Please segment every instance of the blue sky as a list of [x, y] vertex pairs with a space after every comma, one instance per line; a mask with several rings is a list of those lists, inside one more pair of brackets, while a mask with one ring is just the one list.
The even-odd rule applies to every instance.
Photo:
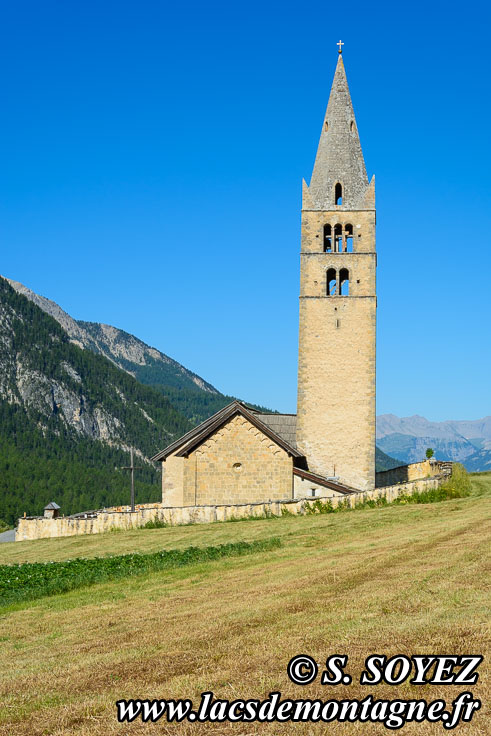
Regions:
[[344, 58], [368, 172], [377, 180], [378, 316], [378, 413], [423, 414], [430, 419], [475, 418], [491, 413], [490, 110], [489, 6], [486, 2], [340, 3], [319, 2], [177, 3], [150, 1], [18, 2], [1, 4], [0, 57], [2, 101], [0, 179], [0, 272], [51, 298], [76, 318], [109, 323], [127, 330], [186, 365], [225, 392], [285, 411], [295, 411], [298, 319], [300, 203], [302, 176], [309, 180], [337, 57], [336, 40], [344, 39]]

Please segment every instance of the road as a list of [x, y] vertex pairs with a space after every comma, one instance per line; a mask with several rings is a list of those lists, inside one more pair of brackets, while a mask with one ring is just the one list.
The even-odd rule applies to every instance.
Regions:
[[0, 543], [9, 542], [14, 542], [15, 540], [15, 530], [8, 530], [8, 531], [1, 533], [0, 534]]

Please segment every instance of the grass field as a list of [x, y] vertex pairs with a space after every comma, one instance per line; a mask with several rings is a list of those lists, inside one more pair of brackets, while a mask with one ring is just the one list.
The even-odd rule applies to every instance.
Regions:
[[[201, 691], [212, 690], [217, 698], [266, 698], [271, 690], [280, 690], [283, 697], [362, 698], [371, 693], [378, 698], [441, 698], [450, 701], [466, 688], [455, 686], [360, 686], [356, 681], [368, 654], [489, 654], [489, 521], [491, 501], [491, 474], [474, 475], [472, 496], [434, 504], [397, 506], [326, 515], [147, 530], [1, 545], [0, 563], [48, 560], [203, 546], [280, 537], [282, 548], [242, 557], [233, 557], [109, 582], [0, 610], [0, 734], [7, 736], [179, 733], [187, 736], [203, 734], [385, 734], [381, 724], [166, 724], [117, 724], [115, 701], [124, 698], [189, 698], [198, 701]], [[307, 652], [321, 665], [330, 653], [349, 654], [348, 670], [353, 676], [352, 686], [295, 686], [287, 679], [286, 666], [291, 656]], [[489, 714], [484, 708], [456, 731], [465, 734], [489, 734]], [[484, 701], [490, 682], [486, 658], [480, 668], [480, 682], [469, 689]], [[440, 723], [405, 726], [404, 734], [446, 733]]]

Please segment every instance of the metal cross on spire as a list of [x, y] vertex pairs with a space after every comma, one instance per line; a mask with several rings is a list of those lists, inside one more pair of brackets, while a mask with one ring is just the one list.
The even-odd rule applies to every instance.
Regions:
[[338, 41], [336, 45], [340, 46], [339, 47], [339, 49], [338, 53], [341, 54], [342, 54], [342, 46], [344, 45], [344, 41], [343, 43], [340, 39], [340, 41]]

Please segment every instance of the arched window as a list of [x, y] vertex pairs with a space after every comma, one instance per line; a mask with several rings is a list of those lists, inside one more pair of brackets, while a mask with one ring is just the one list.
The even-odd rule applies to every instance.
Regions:
[[345, 227], [345, 251], [348, 252], [352, 252], [353, 250], [353, 226], [350, 224], [346, 224]]
[[328, 252], [328, 253], [332, 252], [332, 229], [330, 224], [326, 224], [324, 227], [323, 246], [324, 252]]
[[349, 270], [344, 268], [340, 270], [339, 280], [340, 282], [340, 296], [349, 296]]
[[326, 276], [327, 292], [327, 296], [332, 296], [336, 295], [337, 285], [336, 270], [331, 268], [327, 270]]
[[343, 201], [342, 200], [343, 195], [342, 191], [342, 187], [341, 183], [337, 182], [335, 186], [335, 204], [338, 205], [342, 205]]
[[335, 252], [343, 252], [343, 245], [342, 224], [336, 224], [334, 228]]

